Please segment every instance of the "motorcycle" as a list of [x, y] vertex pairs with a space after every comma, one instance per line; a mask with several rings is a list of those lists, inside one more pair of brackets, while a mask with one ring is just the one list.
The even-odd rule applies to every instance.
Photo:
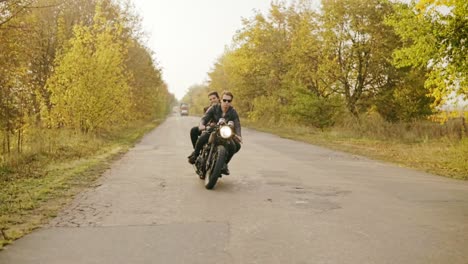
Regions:
[[225, 145], [237, 137], [234, 132], [234, 122], [230, 121], [226, 124], [225, 118], [220, 118], [217, 124], [211, 126], [207, 126], [205, 133], [210, 133], [208, 143], [204, 145], [200, 153], [195, 162], [195, 169], [200, 179], [205, 180], [205, 189], [213, 189], [217, 182], [218, 178], [222, 177], [221, 172], [223, 167], [225, 166], [226, 160], [228, 154]]

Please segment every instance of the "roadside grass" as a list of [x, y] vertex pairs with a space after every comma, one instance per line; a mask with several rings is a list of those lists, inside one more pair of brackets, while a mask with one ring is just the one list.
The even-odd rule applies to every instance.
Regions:
[[289, 139], [297, 140], [330, 148], [336, 150], [343, 151], [368, 157], [374, 159], [391, 162], [405, 167], [412, 168], [438, 175], [463, 180], [468, 180], [468, 138], [464, 137], [459, 140], [455, 140], [448, 138], [432, 139], [410, 140], [393, 138], [391, 139], [379, 139], [362, 136], [357, 136], [345, 131], [336, 128], [324, 131], [312, 128], [301, 126], [275, 124], [274, 126], [250, 121], [244, 119], [242, 122], [246, 126], [257, 130], [274, 134]]
[[130, 128], [100, 136], [85, 136], [79, 133], [71, 137], [69, 133], [57, 134], [57, 149], [48, 153], [42, 152], [30, 154], [11, 160], [0, 167], [0, 250], [6, 245], [48, 222], [50, 218], [54, 217], [63, 206], [69, 203], [74, 196], [85, 188], [91, 186], [96, 179], [107, 169], [112, 161], [118, 158], [137, 142], [143, 135], [158, 125], [162, 121], [157, 121], [150, 123], [138, 124]]

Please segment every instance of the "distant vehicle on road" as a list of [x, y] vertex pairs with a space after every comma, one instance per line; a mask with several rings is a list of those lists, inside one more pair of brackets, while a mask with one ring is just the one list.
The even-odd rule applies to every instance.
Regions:
[[189, 109], [188, 104], [184, 103], [183, 102], [180, 106], [180, 112], [181, 116], [188, 116], [189, 114]]

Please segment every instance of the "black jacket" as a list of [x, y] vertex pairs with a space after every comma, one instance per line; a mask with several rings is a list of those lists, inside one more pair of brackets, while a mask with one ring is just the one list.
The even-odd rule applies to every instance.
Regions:
[[239, 117], [235, 109], [231, 106], [229, 108], [225, 115], [223, 116], [221, 105], [215, 105], [208, 109], [208, 110], [205, 114], [201, 119], [201, 124], [206, 125], [208, 120], [215, 120], [216, 123], [221, 118], [225, 118], [226, 122], [233, 121], [234, 123], [234, 127], [235, 133], [239, 136], [241, 136], [241, 126], [240, 122]]

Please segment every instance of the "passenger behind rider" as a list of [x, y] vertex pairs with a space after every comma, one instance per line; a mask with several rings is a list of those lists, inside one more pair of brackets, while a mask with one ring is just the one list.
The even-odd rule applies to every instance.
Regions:
[[[210, 105], [204, 108], [203, 114], [204, 113], [205, 114], [211, 106], [218, 104], [219, 104], [219, 94], [215, 91], [208, 93], [209, 102], [210, 100]], [[200, 136], [202, 131], [199, 128], [199, 126], [194, 126], [190, 131], [190, 136], [193, 147], [195, 150], [195, 146], [199, 136]]]
[[[223, 168], [221, 172], [223, 174], [229, 175], [230, 173], [227, 165], [230, 161], [235, 153], [239, 151], [241, 147], [240, 143], [242, 142], [241, 131], [241, 126], [239, 118], [237, 111], [233, 108], [231, 104], [233, 99], [233, 94], [228, 91], [223, 91], [222, 97], [221, 104], [214, 105], [208, 109], [208, 110], [202, 118], [198, 127], [201, 132], [206, 128], [207, 121], [214, 120], [218, 121], [220, 118], [224, 118], [226, 123], [230, 121], [234, 121], [234, 128], [235, 136], [226, 146], [227, 152], [226, 164]], [[195, 146], [195, 150], [193, 152], [188, 158], [189, 164], [194, 164], [200, 152], [203, 147], [208, 141], [210, 133], [202, 133]]]

